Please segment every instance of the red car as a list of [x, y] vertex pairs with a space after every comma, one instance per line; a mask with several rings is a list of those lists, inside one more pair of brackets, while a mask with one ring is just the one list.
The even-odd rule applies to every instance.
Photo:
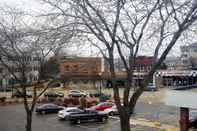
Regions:
[[114, 104], [111, 102], [102, 102], [104, 103], [100, 103], [97, 105], [92, 107], [92, 109], [94, 109], [100, 111], [104, 111], [106, 109], [111, 108]]

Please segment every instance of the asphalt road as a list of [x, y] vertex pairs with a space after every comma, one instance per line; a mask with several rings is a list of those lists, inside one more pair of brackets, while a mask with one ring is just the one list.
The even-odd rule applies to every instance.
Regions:
[[[73, 125], [71, 124], [67, 121], [62, 121], [58, 119], [57, 114], [38, 115], [34, 113], [33, 118], [32, 128], [33, 130], [32, 131], [81, 131], [120, 131], [119, 123], [118, 119], [111, 118], [105, 123], [94, 123], [96, 122], [89, 123], [85, 123], [78, 125]], [[0, 109], [0, 131], [25, 131], [24, 125], [25, 121], [25, 113], [24, 108], [22, 104], [17, 104], [19, 105], [1, 106]], [[138, 103], [136, 107], [135, 113], [137, 114], [132, 117], [141, 117], [147, 119], [164, 121], [165, 122], [169, 122], [172, 124], [171, 120], [172, 121], [177, 121], [178, 115], [178, 109], [176, 108], [166, 106], [158, 104], [159, 105], [154, 105]], [[140, 131], [144, 130], [149, 131], [155, 131], [155, 129], [150, 129], [146, 127], [139, 127], [131, 129], [134, 131]]]
[[[33, 120], [32, 127], [33, 131], [78, 131], [118, 131], [120, 130], [119, 125], [119, 121], [115, 119], [111, 118], [108, 122], [102, 123], [96, 123], [94, 122], [81, 124], [79, 125], [73, 125], [71, 124], [67, 121], [59, 120], [57, 116], [57, 114], [37, 115], [35, 112], [33, 116]], [[20, 105], [16, 105], [0, 107], [0, 131], [25, 131], [24, 125], [25, 121], [25, 113], [23, 105], [22, 104]]]

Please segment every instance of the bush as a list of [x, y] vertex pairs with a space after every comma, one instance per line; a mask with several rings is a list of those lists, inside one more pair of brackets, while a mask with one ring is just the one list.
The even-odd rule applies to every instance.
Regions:
[[54, 102], [56, 105], [63, 106], [64, 104], [62, 99], [61, 98], [57, 98]]
[[80, 105], [80, 103], [79, 98], [70, 98], [70, 103], [74, 105]]
[[67, 107], [68, 106], [70, 102], [69, 98], [65, 98], [64, 97], [63, 106]]
[[6, 101], [6, 97], [0, 97], [0, 102], [3, 103]]
[[48, 103], [50, 101], [45, 97], [41, 99], [41, 102], [44, 103]]
[[80, 105], [82, 108], [86, 108], [87, 106], [87, 101], [85, 97], [81, 97], [80, 100]]
[[96, 100], [91, 100], [93, 101], [88, 101], [87, 104], [87, 108], [97, 105], [99, 102]]

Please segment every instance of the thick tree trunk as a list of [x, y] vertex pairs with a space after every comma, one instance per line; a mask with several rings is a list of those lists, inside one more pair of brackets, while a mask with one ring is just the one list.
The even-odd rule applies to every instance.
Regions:
[[27, 112], [26, 125], [26, 131], [31, 131], [32, 127], [32, 112], [30, 111], [31, 112]]
[[121, 131], [131, 131], [130, 126], [130, 114], [127, 112], [124, 112], [120, 113], [120, 119]]

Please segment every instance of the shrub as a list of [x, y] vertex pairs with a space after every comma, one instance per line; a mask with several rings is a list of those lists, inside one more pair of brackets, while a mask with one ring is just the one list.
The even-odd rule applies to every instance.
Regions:
[[6, 101], [6, 97], [0, 97], [0, 102], [3, 103]]
[[81, 97], [80, 100], [80, 105], [82, 108], [86, 108], [87, 106], [87, 101], [85, 97]]
[[63, 106], [64, 104], [62, 99], [61, 98], [57, 98], [54, 102], [56, 105]]
[[70, 102], [69, 98], [64, 98], [63, 105], [63, 106], [67, 107]]
[[80, 105], [80, 103], [79, 98], [70, 98], [70, 103], [74, 105]]

